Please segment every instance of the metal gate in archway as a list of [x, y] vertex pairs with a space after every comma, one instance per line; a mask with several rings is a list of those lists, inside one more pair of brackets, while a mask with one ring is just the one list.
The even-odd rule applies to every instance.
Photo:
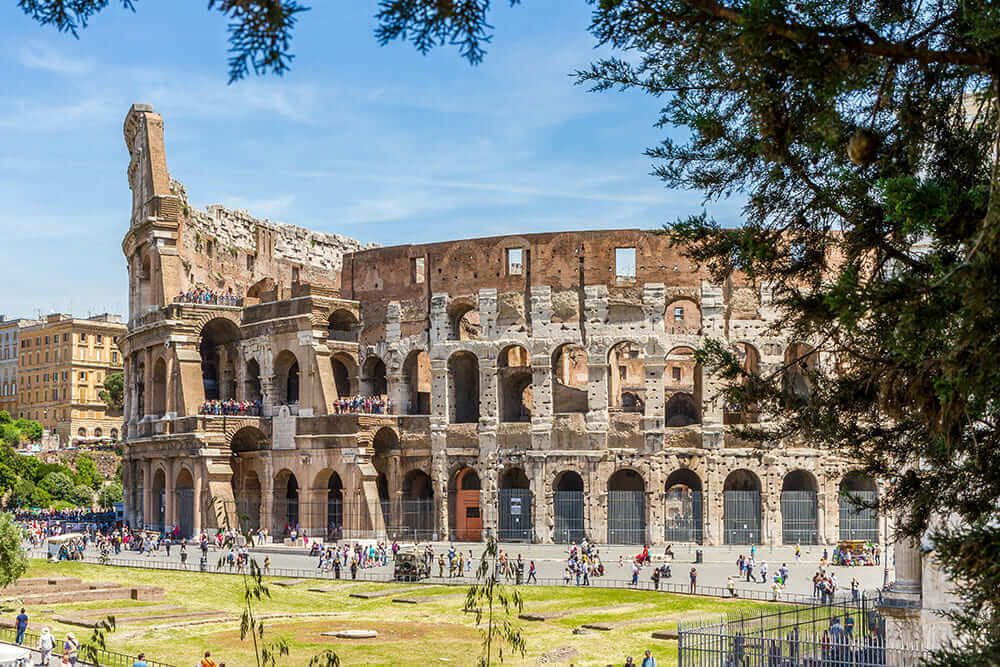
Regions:
[[179, 533], [183, 537], [189, 537], [193, 535], [194, 529], [194, 490], [190, 488], [182, 488], [177, 490], [177, 494], [178, 508], [177, 512]]
[[761, 495], [759, 491], [740, 491], [730, 490], [724, 492], [724, 540], [726, 544], [747, 544], [758, 543], [762, 542], [761, 529]]
[[156, 522], [154, 526], [155, 529], [161, 532], [165, 530], [165, 516], [166, 494], [165, 489], [162, 488], [158, 490], [155, 502], [157, 503], [156, 510]]
[[665, 541], [670, 542], [688, 542], [701, 543], [703, 538], [703, 531], [702, 496], [701, 492], [687, 489], [672, 489], [666, 492], [665, 505]]
[[878, 542], [877, 492], [871, 491], [846, 491], [839, 499], [839, 540], [867, 540], [873, 542]]
[[498, 540], [503, 541], [515, 541], [532, 542], [532, 492], [528, 489], [505, 488], [499, 490], [499, 507]]
[[584, 493], [580, 491], [556, 491], [554, 495], [554, 531], [553, 540], [557, 543], [581, 542], [584, 537]]
[[815, 491], [794, 490], [796, 491], [782, 491], [780, 499], [782, 519], [782, 540], [784, 544], [819, 544], [817, 523], [818, 519], [817, 495]]
[[608, 534], [607, 538], [609, 544], [644, 544], [646, 540], [645, 496], [644, 491], [632, 490], [610, 490], [608, 494]]

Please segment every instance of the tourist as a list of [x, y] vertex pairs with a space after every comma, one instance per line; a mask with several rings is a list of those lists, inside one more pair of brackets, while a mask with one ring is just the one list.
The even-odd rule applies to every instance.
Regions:
[[801, 548], [799, 544], [796, 544], [795, 551], [795, 560], [797, 564], [800, 563], [801, 553]]
[[762, 560], [760, 565], [760, 569], [761, 583], [767, 584], [767, 580], [768, 566], [766, 560]]
[[19, 645], [23, 644], [24, 637], [28, 622], [28, 617], [25, 611], [25, 608], [21, 608], [20, 612], [16, 618], [16, 643]]
[[133, 663], [132, 667], [148, 667], [148, 663], [145, 659], [144, 653], [140, 652], [137, 657], [137, 658]]
[[735, 598], [736, 596], [735, 583], [732, 576], [729, 576], [727, 582], [727, 588], [729, 592], [731, 597]]
[[632, 578], [631, 585], [637, 585], [640, 567], [638, 561], [634, 561], [632, 565]]
[[852, 601], [857, 602], [859, 599], [859, 593], [860, 583], [856, 577], [852, 577], [851, 585], [852, 597]]
[[647, 649], [644, 654], [645, 656], [642, 663], [641, 662], [641, 667], [656, 667], [656, 662], [655, 658], [651, 655], [651, 651]]
[[216, 663], [212, 660], [210, 651], [205, 651], [204, 657], [200, 663], [200, 667], [217, 667]]
[[39, 639], [38, 649], [41, 655], [41, 664], [46, 666], [49, 665], [51, 655], [55, 645], [55, 640], [48, 627], [47, 626], [42, 628], [42, 632]]
[[79, 644], [73, 632], [67, 633], [63, 648], [63, 655], [64, 661], [71, 665], [75, 666], [77, 662], [77, 656], [79, 648]]
[[627, 656], [624, 665], [624, 667], [634, 667], [635, 664], [633, 660], [632, 656]]
[[[531, 583], [533, 580], [537, 585], [536, 571], [536, 567], [532, 559], [529, 563], [529, 570], [528, 574], [527, 583]], [[461, 566], [460, 564], [459, 572], [459, 576], [461, 576]]]
[[[692, 595], [696, 593], [697, 571], [695, 567], [691, 567], [689, 574], [690, 583], [689, 587], [689, 591]], [[655, 659], [653, 663], [655, 665]], [[648, 656], [648, 650], [647, 653]]]

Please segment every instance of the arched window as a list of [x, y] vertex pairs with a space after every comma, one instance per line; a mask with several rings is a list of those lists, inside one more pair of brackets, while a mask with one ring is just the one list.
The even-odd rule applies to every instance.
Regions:
[[451, 306], [448, 311], [450, 326], [450, 338], [454, 340], [478, 340], [481, 333], [481, 323], [479, 311], [473, 305], [466, 303], [458, 303]]
[[531, 359], [525, 347], [515, 345], [504, 349], [499, 356], [498, 365], [500, 396], [500, 421], [507, 422], [530, 421], [533, 404]]
[[818, 527], [817, 480], [809, 471], [795, 470], [786, 475], [783, 482], [780, 500], [782, 519], [783, 544], [819, 544]]
[[453, 354], [448, 360], [449, 382], [449, 415], [451, 423], [473, 423], [478, 422], [480, 414], [479, 389], [479, 377], [478, 358], [470, 352], [461, 351]]
[[552, 368], [553, 380], [552, 386], [553, 413], [586, 413], [588, 409], [588, 385], [589, 379], [588, 356], [583, 347], [573, 344], [565, 344], [558, 347], [552, 356]]
[[277, 405], [290, 405], [297, 404], [299, 400], [299, 364], [294, 354], [288, 350], [282, 350], [274, 360], [275, 384], [277, 391]]
[[331, 340], [345, 342], [357, 342], [359, 337], [360, 329], [360, 325], [358, 319], [352, 312], [345, 309], [339, 309], [332, 312], [328, 319], [328, 338]]
[[644, 357], [642, 349], [639, 345], [631, 342], [621, 342], [612, 347], [609, 353], [608, 393], [609, 407], [634, 412], [642, 412], [645, 401], [645, 380]]
[[217, 318], [208, 322], [202, 329], [199, 349], [201, 360], [203, 385], [206, 400], [225, 400], [235, 398], [235, 390], [236, 384], [235, 371], [238, 352], [239, 328], [231, 321], [224, 318]]

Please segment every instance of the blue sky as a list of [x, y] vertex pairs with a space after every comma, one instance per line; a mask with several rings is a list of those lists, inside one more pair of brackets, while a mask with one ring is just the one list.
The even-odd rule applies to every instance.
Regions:
[[[650, 228], [703, 208], [700, 193], [665, 190], [642, 151], [662, 139], [665, 131], [653, 128], [660, 102], [638, 93], [588, 93], [568, 76], [602, 54], [589, 34], [590, 7], [581, 0], [534, 1], [512, 9], [499, 2], [491, 18], [496, 34], [484, 64], [473, 68], [448, 46], [423, 57], [405, 43], [379, 47], [373, 37], [375, 1], [320, 2], [301, 18], [293, 40], [293, 70], [283, 77], [256, 77], [227, 86], [226, 20], [205, 10], [205, 0], [142, 0], [135, 15], [111, 4], [77, 39], [34, 24], [9, 0], [0, 5], [0, 70], [6, 89], [0, 101], [0, 229], [3, 235], [0, 279], [7, 287], [0, 312], [13, 316], [59, 311], [78, 313], [126, 311], [126, 272], [120, 244], [128, 223], [130, 196], [125, 175], [128, 159], [120, 131], [131, 102], [150, 102], [165, 119], [168, 168], [185, 185], [194, 206], [216, 203], [248, 209], [255, 215], [387, 245], [524, 232], [633, 227]], [[725, 224], [738, 224], [738, 205], [724, 202], [709, 209]]]

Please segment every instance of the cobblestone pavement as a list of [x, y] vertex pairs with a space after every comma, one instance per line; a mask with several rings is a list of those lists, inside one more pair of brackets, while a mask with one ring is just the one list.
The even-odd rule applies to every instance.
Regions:
[[[666, 562], [671, 564], [673, 578], [663, 581], [687, 589], [690, 568], [697, 568], [699, 587], [726, 587], [728, 576], [733, 576], [740, 591], [759, 591], [758, 596], [770, 592], [770, 585], [739, 580], [735, 563], [740, 553], [749, 554], [749, 547], [726, 546], [722, 547], [681, 545], [674, 547], [675, 558], [664, 560], [662, 547], [650, 548], [655, 564]], [[783, 594], [812, 595], [812, 576], [817, 570], [824, 547], [832, 554], [833, 546], [803, 546], [801, 563], [795, 564], [793, 547], [757, 547], [758, 570], [754, 573], [759, 576], [759, 565], [766, 561], [770, 578], [784, 562], [789, 566], [790, 578]], [[499, 545], [514, 560], [520, 553], [526, 564], [534, 559], [540, 583], [562, 584], [567, 550], [566, 545], [547, 545], [512, 543]], [[309, 556], [305, 549], [276, 545], [267, 545], [251, 550], [260, 563], [267, 554], [274, 570], [300, 570], [306, 573], [317, 572], [318, 558]], [[627, 586], [632, 576], [630, 560], [641, 551], [641, 547], [598, 545], [605, 568], [605, 576], [602, 585]], [[841, 591], [849, 591], [851, 579], [856, 576], [863, 591], [881, 587], [885, 575], [883, 566], [863, 567], [834, 567]], [[125, 550], [111, 557], [119, 561], [180, 566], [179, 548], [175, 546], [168, 557], [163, 548], [149, 556]], [[359, 578], [387, 579], [392, 575], [391, 564], [359, 571]], [[477, 543], [454, 543], [467, 559], [470, 549], [476, 566], [483, 547]], [[199, 566], [200, 549], [189, 548], [187, 568], [196, 570]], [[208, 570], [215, 570], [224, 552], [212, 549], [208, 556]], [[435, 555], [447, 553], [451, 543], [432, 542]], [[647, 567], [642, 569], [638, 580], [644, 586], [649, 586], [651, 569]], [[694, 564], [695, 549], [702, 549], [704, 562]], [[92, 548], [87, 553], [88, 559], [99, 557], [97, 550]], [[892, 581], [894, 576], [890, 557], [888, 580]], [[412, 548], [412, 543], [401, 544], [401, 549]], [[438, 570], [436, 561], [432, 572], [437, 578]]]

